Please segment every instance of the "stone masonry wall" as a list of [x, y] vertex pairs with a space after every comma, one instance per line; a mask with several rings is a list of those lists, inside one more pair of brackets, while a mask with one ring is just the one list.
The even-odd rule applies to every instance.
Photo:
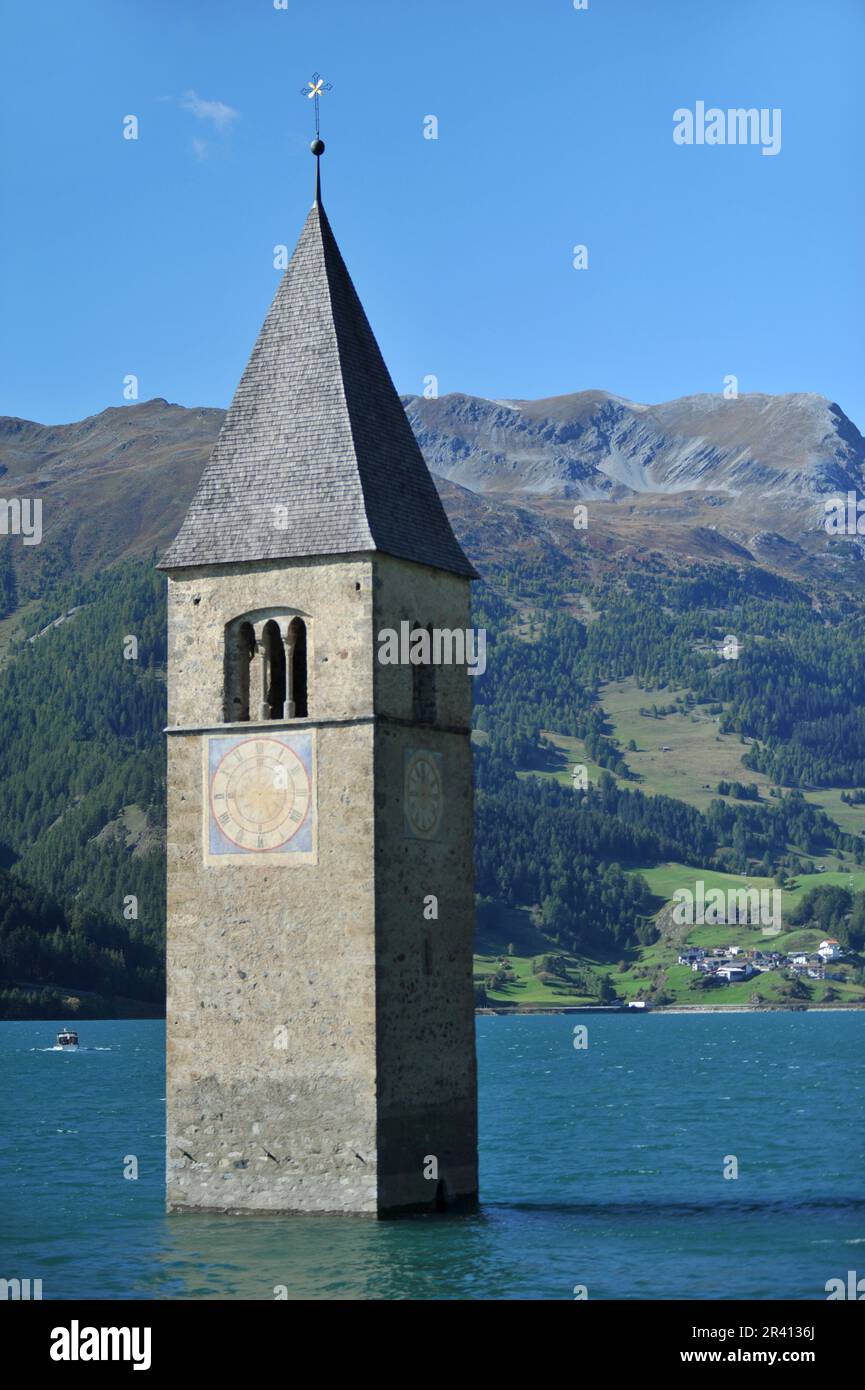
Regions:
[[[472, 768], [470, 742], [471, 680], [464, 666], [436, 670], [436, 724], [381, 721], [376, 732], [376, 827], [375, 831], [378, 1058], [379, 1199], [383, 1209], [434, 1202], [441, 1180], [447, 1200], [473, 1198], [477, 1192], [477, 1110], [472, 965], [474, 913]], [[470, 620], [468, 581], [419, 566], [406, 567], [383, 555], [377, 558], [374, 619], [377, 630], [396, 615], [415, 616], [424, 626], [467, 627]], [[406, 758], [413, 749], [439, 754], [443, 793], [441, 824], [431, 841], [407, 835], [404, 800]], [[411, 711], [411, 672], [398, 685], [392, 667], [377, 669], [377, 706], [407, 717]], [[437, 919], [424, 918], [424, 900], [437, 898]]]
[[[171, 1206], [274, 1210], [376, 1210], [376, 1166], [372, 676], [371, 671], [371, 569], [368, 559], [330, 563], [231, 567], [223, 573], [179, 572], [169, 585], [169, 721], [197, 731], [169, 733], [168, 876], [168, 1195]], [[310, 628], [310, 719], [269, 723], [269, 729], [312, 728], [317, 742], [318, 864], [203, 864], [203, 779], [201, 726], [251, 732], [257, 724], [220, 725], [224, 626], [236, 615], [270, 605], [295, 608]], [[344, 724], [321, 724], [320, 718], [348, 718]]]

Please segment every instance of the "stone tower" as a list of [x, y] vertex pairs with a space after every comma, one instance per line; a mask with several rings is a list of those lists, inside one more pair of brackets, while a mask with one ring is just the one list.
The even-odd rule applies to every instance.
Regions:
[[175, 1209], [379, 1212], [473, 1200], [477, 1192], [476, 1083], [472, 981], [473, 833], [469, 676], [465, 664], [382, 664], [380, 633], [469, 629], [471, 568], [454, 536], [335, 241], [317, 189], [316, 199], [265, 321], [183, 525], [161, 566], [168, 573], [168, 1204]]

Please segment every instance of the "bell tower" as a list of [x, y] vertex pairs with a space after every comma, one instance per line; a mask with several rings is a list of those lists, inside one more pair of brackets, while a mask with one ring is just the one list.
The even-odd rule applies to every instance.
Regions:
[[477, 1191], [477, 1130], [472, 968], [473, 852], [470, 677], [465, 665], [380, 661], [381, 635], [387, 631], [465, 632], [469, 628], [471, 566], [457, 543], [331, 231], [316, 178], [316, 198], [248, 362], [187, 516], [161, 565], [168, 575], [168, 1207], [239, 1211], [386, 1211], [473, 1201]]

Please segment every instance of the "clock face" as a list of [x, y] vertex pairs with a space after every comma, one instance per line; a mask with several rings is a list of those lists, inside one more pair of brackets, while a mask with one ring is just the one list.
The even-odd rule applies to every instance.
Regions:
[[295, 734], [268, 734], [208, 738], [205, 743], [205, 862], [264, 860], [275, 863], [314, 862], [314, 746], [311, 732]]
[[434, 841], [440, 837], [444, 805], [444, 798], [441, 754], [424, 750], [407, 749], [405, 753], [404, 776], [404, 822], [406, 836]]

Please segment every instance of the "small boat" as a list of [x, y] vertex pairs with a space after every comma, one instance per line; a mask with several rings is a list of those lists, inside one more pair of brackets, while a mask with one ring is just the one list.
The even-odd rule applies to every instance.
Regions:
[[77, 1049], [79, 1044], [78, 1033], [67, 1027], [57, 1035], [57, 1040], [56, 1045], [64, 1050]]

